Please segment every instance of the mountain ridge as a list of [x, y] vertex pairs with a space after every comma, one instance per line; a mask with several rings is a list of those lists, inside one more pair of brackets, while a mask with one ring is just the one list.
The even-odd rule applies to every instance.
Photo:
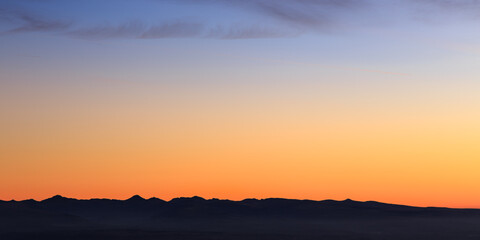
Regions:
[[306, 200], [278, 198], [232, 200], [215, 198], [207, 199], [200, 197], [179, 197], [167, 201], [157, 198], [145, 199], [137, 194], [125, 200], [99, 198], [85, 199], [77, 199], [56, 195], [40, 201], [30, 199], [19, 201], [0, 201], [0, 239], [78, 239], [78, 235], [87, 234], [83, 239], [117, 239], [118, 235], [132, 236], [125, 239], [280, 239], [361, 239], [398, 239], [472, 239], [471, 236], [480, 236], [480, 209], [463, 209], [407, 206], [372, 201], [336, 200]]
[[280, 200], [287, 201], [299, 201], [321, 203], [338, 203], [369, 204], [377, 204], [382, 205], [397, 206], [417, 208], [422, 208], [429, 209], [427, 208], [440, 209], [465, 210], [480, 210], [480, 208], [460, 208], [450, 207], [428, 206], [425, 207], [419, 206], [410, 205], [393, 203], [389, 203], [371, 200], [363, 201], [355, 200], [348, 198], [344, 200], [325, 199], [323, 200], [301, 199], [271, 197], [273, 198], [247, 198], [240, 200], [235, 200], [215, 198], [204, 198], [199, 196], [185, 197], [176, 197], [169, 200], [165, 200], [157, 197], [145, 198], [138, 194], [136, 194], [126, 199], [104, 198], [74, 198], [66, 197], [58, 194], [51, 197], [40, 200], [31, 199], [17, 200], [13, 199], [7, 200], [0, 199], [0, 203], [17, 202], [17, 203], [26, 202], [33, 202], [40, 203], [48, 201], [99, 201], [97, 200], [106, 201], [117, 201], [121, 202], [130, 201], [160, 201], [166, 203], [168, 203], [185, 200], [208, 201], [224, 201], [235, 202], [258, 201]]

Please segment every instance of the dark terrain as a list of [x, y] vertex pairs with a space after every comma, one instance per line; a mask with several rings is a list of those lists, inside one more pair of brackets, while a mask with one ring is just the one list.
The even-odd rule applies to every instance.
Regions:
[[248, 199], [241, 201], [220, 200], [216, 199], [206, 200], [200, 197], [186, 198], [177, 198], [167, 202], [156, 198], [146, 199], [136, 196], [124, 201], [105, 199], [79, 200], [57, 196], [41, 201], [30, 200], [20, 201], [0, 201], [0, 240], [17, 239], [100, 239], [104, 240], [113, 239], [234, 239], [240, 240], [259, 239], [336, 239], [340, 240], [361, 239], [437, 239], [480, 239], [480, 210], [474, 209], [424, 208], [371, 202], [361, 202], [349, 200], [341, 201], [326, 200], [322, 201], [278, 199]]

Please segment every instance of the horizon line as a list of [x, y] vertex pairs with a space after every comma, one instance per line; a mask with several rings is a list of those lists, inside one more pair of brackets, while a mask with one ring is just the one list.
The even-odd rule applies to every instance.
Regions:
[[58, 198], [74, 200], [80, 201], [101, 200], [122, 201], [126, 201], [134, 199], [140, 199], [145, 201], [157, 199], [166, 202], [171, 202], [176, 199], [188, 199], [199, 198], [205, 201], [218, 200], [225, 201], [240, 202], [248, 200], [256, 200], [258, 201], [275, 199], [301, 201], [325, 202], [326, 201], [345, 202], [370, 203], [375, 203], [391, 205], [412, 207], [419, 208], [437, 208], [442, 209], [475, 210], [480, 210], [480, 208], [472, 207], [455, 207], [433, 206], [422, 206], [403, 204], [391, 203], [372, 200], [361, 201], [348, 198], [341, 200], [331, 199], [315, 200], [311, 199], [289, 198], [276, 197], [260, 198], [245, 198], [240, 200], [236, 200], [221, 198], [205, 198], [197, 195], [189, 197], [176, 197], [166, 200], [156, 197], [145, 198], [138, 194], [134, 194], [134, 195], [130, 197], [125, 199], [107, 198], [76, 198], [68, 197], [58, 194], [41, 200], [37, 200], [32, 198], [20, 200], [13, 199], [7, 200], [0, 199], [0, 202], [20, 202], [29, 201], [42, 202], [51, 199]]

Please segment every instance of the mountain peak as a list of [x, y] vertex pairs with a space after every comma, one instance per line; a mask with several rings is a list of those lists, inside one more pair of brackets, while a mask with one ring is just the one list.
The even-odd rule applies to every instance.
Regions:
[[55, 200], [67, 199], [67, 198], [60, 195], [56, 195], [48, 199]]
[[164, 200], [154, 197], [150, 198], [149, 197], [148, 201], [155, 202], [166, 202]]
[[71, 198], [67, 198], [60, 195], [56, 195], [52, 197], [44, 200], [45, 201], [63, 201], [68, 200]]
[[144, 198], [139, 195], [135, 195], [130, 198], [125, 201], [141, 201], [145, 200]]

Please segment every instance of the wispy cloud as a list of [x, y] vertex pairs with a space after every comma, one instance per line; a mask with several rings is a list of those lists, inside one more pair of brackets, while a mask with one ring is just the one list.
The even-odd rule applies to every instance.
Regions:
[[453, 10], [460, 9], [465, 9], [480, 8], [480, 1], [478, 0], [416, 0], [416, 2], [427, 4], [436, 5], [436, 6], [445, 8]]
[[147, 24], [139, 20], [116, 24], [79, 27], [75, 26], [72, 21], [65, 21], [40, 17], [33, 13], [25, 11], [13, 10], [0, 8], [0, 22], [6, 22], [14, 27], [0, 33], [0, 35], [4, 35], [33, 32], [57, 32], [74, 38], [91, 39], [98, 40], [120, 38], [145, 39], [180, 38], [202, 38], [225, 39], [246, 39], [291, 37], [299, 34], [299, 31], [287, 31], [265, 26], [253, 25], [248, 26], [240, 25], [221, 25], [209, 26], [199, 21], [187, 21], [181, 20], [167, 21], [156, 24]]
[[[57, 32], [72, 37], [91, 39], [129, 38], [144, 39], [183, 38], [247, 39], [264, 38], [281, 38], [298, 36], [304, 33], [319, 33], [358, 28], [364, 24], [375, 24], [389, 17], [388, 11], [394, 12], [395, 8], [415, 9], [429, 12], [428, 18], [433, 17], [439, 18], [443, 11], [456, 11], [462, 13], [466, 11], [480, 17], [480, 0], [409, 0], [395, 3], [378, 0], [154, 0], [161, 3], [180, 4], [215, 5], [221, 6], [227, 11], [240, 11], [250, 16], [254, 14], [268, 21], [249, 21], [247, 17], [234, 23], [221, 21], [216, 18], [217, 22], [193, 21], [181, 18], [169, 19], [154, 23], [143, 20], [119, 22], [108, 25], [96, 23], [92, 20], [90, 26], [82, 25], [76, 22], [46, 17], [31, 12], [0, 8], [0, 22], [7, 22], [11, 27], [0, 34], [4, 35], [31, 32]], [[202, 16], [203, 12], [197, 12], [198, 16]], [[402, 16], [410, 19], [416, 19], [409, 16]], [[152, 4], [145, 0], [144, 4]]]
[[292, 37], [298, 35], [298, 32], [284, 31], [267, 27], [253, 26], [226, 26], [220, 25], [213, 27], [208, 27], [204, 24], [196, 22], [174, 21], [150, 26], [138, 21], [127, 22], [127, 23], [115, 26], [108, 25], [77, 29], [65, 33], [73, 37], [87, 39], [94, 39], [99, 40], [117, 38], [148, 39], [177, 38], [199, 38], [222, 39], [248, 39], [269, 38]]
[[302, 32], [294, 31], [287, 31], [283, 30], [257, 26], [244, 27], [240, 26], [232, 26], [226, 27], [222, 26], [218, 26], [209, 30], [206, 36], [207, 38], [228, 39], [249, 39], [268, 38], [272, 38], [293, 37], [298, 35]]
[[322, 28], [328, 26], [336, 22], [336, 16], [344, 12], [353, 11], [360, 9], [368, 5], [369, 0], [274, 0], [212, 0], [160, 0], [158, 1], [169, 2], [197, 4], [219, 4], [238, 9], [240, 8], [252, 12], [271, 18], [278, 21], [282, 24], [288, 24], [292, 27]]
[[170, 38], [193, 38], [201, 36], [204, 30], [204, 26], [199, 23], [179, 21], [172, 22], [168, 22], [156, 25], [149, 26], [139, 21], [126, 22], [126, 23], [114, 26], [110, 25], [98, 26], [82, 28], [70, 31], [67, 34], [74, 37], [89, 39], [100, 39], [123, 38], [153, 39]]
[[143, 23], [138, 21], [132, 21], [119, 25], [115, 26], [109, 25], [89, 27], [87, 28], [82, 28], [70, 31], [67, 34], [74, 37], [89, 39], [97, 39], [120, 38], [132, 38], [136, 37], [140, 35], [145, 31], [145, 27]]
[[272, 17], [282, 21], [300, 26], [319, 27], [328, 24], [331, 22], [325, 14], [321, 14], [316, 12], [305, 9], [297, 9], [291, 6], [289, 7], [283, 4], [262, 2], [258, 4], [259, 10]]
[[159, 25], [152, 26], [141, 35], [140, 38], [146, 39], [169, 38], [188, 38], [197, 37], [201, 36], [204, 32], [204, 25], [199, 23], [194, 23], [188, 22], [179, 21], [171, 23], [166, 23]]
[[237, 9], [241, 9], [265, 16], [269, 17], [279, 22], [277, 25], [243, 24], [219, 24], [211, 26], [201, 22], [191, 22], [180, 20], [167, 22], [155, 25], [147, 26], [139, 22], [131, 22], [115, 26], [99, 26], [71, 31], [70, 35], [83, 38], [103, 39], [108, 38], [117, 38], [121, 37], [147, 39], [174, 38], [204, 38], [227, 39], [243, 39], [276, 38], [293, 37], [312, 29], [325, 29], [334, 25], [336, 21], [332, 19], [336, 11], [340, 11], [350, 9], [361, 6], [365, 0], [280, 0], [274, 1], [262, 0], [156, 0], [159, 2], [167, 2], [179, 4], [218, 4]]
[[450, 14], [455, 13], [458, 18], [458, 13], [466, 17], [470, 17], [480, 18], [480, 0], [411, 0], [411, 4], [413, 4], [421, 9], [425, 12], [434, 13], [442, 12], [444, 14]]
[[318, 28], [320, 28], [328, 25], [334, 23], [336, 15], [343, 11], [350, 10], [363, 6], [363, 4], [360, 4], [361, 0], [354, 1], [350, 0], [285, 0], [275, 1], [255, 0], [249, 5], [258, 11], [277, 20], [292, 24], [299, 26]]
[[2, 21], [9, 22], [16, 26], [1, 34], [10, 34], [26, 32], [49, 32], [60, 31], [68, 29], [73, 23], [69, 21], [60, 20], [56, 19], [50, 19], [38, 16], [34, 14], [18, 10], [4, 9], [0, 9], [0, 18]]

